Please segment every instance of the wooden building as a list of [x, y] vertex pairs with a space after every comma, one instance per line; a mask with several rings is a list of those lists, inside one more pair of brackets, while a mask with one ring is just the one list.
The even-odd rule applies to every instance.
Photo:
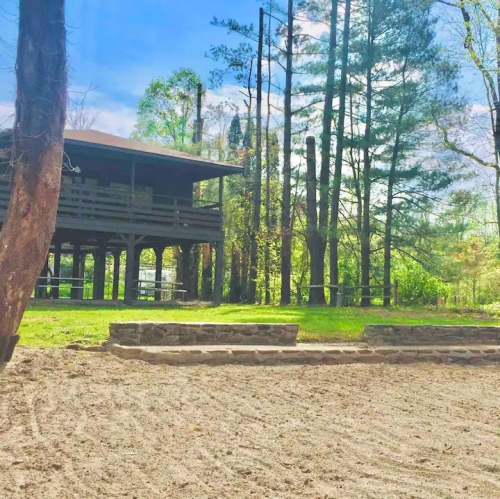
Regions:
[[[73, 258], [73, 265], [71, 298], [83, 299], [81, 280], [83, 256], [92, 252], [94, 257], [93, 300], [103, 300], [105, 295], [106, 258], [110, 252], [114, 258], [113, 299], [118, 299], [120, 271], [120, 255], [126, 250], [125, 291], [125, 302], [130, 304], [137, 298], [140, 253], [144, 248], [154, 248], [156, 255], [156, 298], [160, 297], [163, 253], [166, 247], [178, 246], [183, 249], [183, 268], [186, 272], [189, 265], [187, 256], [192, 245], [200, 243], [211, 243], [216, 253], [214, 288], [213, 298], [215, 303], [220, 303], [222, 291], [224, 238], [222, 205], [223, 177], [243, 171], [241, 167], [220, 163], [193, 155], [90, 130], [65, 132], [64, 160], [57, 223], [50, 251], [54, 253], [54, 278], [59, 278], [61, 254], [70, 254]], [[198, 200], [193, 197], [194, 186], [198, 181], [219, 178], [219, 194], [217, 200]], [[0, 179], [0, 224], [5, 217], [10, 196], [9, 162], [4, 159]], [[0, 134], [0, 148], [8, 149], [11, 135], [8, 131]], [[52, 294], [53, 299], [59, 297], [57, 285]]]

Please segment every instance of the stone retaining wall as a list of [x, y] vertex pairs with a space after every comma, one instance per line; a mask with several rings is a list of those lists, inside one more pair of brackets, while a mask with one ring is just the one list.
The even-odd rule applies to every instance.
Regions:
[[123, 345], [241, 345], [296, 345], [298, 326], [294, 324], [216, 323], [191, 323], [169, 322], [123, 322], [110, 324], [110, 336], [109, 343], [115, 343]]
[[366, 325], [362, 337], [362, 341], [374, 345], [479, 345], [496, 345], [500, 344], [500, 327], [494, 326], [443, 325]]
[[127, 346], [112, 344], [108, 346], [110, 352], [124, 359], [137, 359], [159, 364], [178, 365], [208, 364], [212, 365], [231, 364], [263, 364], [267, 365], [300, 363], [309, 364], [406, 364], [419, 362], [471, 364], [488, 364], [500, 362], [500, 347], [494, 348], [462, 348], [458, 347], [446, 348], [437, 346], [421, 347], [387, 347], [377, 348], [321, 346], [317, 345], [303, 345], [296, 347], [254, 347], [249, 346], [231, 347], [173, 347]]

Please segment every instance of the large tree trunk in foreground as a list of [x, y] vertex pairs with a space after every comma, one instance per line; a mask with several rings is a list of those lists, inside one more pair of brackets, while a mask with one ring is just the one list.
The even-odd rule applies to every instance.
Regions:
[[20, 0], [18, 51], [17, 58], [17, 86], [16, 119], [14, 129], [12, 153], [14, 176], [11, 197], [5, 221], [0, 236], [0, 361], [9, 361], [18, 338], [17, 331], [24, 311], [38, 276], [45, 262], [55, 227], [61, 176], [63, 145], [63, 133], [66, 115], [66, 66], [64, 10], [64, 0]]

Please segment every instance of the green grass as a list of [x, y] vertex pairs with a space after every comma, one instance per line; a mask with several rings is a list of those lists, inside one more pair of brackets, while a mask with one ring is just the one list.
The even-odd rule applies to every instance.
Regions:
[[27, 309], [20, 328], [21, 344], [42, 347], [62, 346], [72, 340], [87, 338], [95, 344], [108, 338], [108, 326], [110, 322], [144, 320], [165, 321], [252, 322], [291, 322], [300, 324], [299, 340], [303, 342], [313, 341], [357, 341], [366, 323], [447, 324], [479, 324], [500, 325], [500, 320], [488, 316], [425, 308], [397, 308], [393, 309], [373, 308], [369, 309], [351, 308], [336, 309], [317, 307], [312, 308], [292, 306], [288, 307], [231, 305], [225, 305], [218, 308], [209, 307], [199, 308], [147, 308], [72, 306], [59, 304], [43, 306], [32, 306]]

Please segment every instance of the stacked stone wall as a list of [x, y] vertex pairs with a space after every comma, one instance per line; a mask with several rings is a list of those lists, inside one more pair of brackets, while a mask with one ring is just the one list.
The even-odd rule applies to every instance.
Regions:
[[445, 325], [382, 325], [378, 324], [376, 325], [366, 325], [362, 337], [362, 341], [374, 345], [399, 345], [403, 346], [412, 345], [500, 345], [500, 327], [496, 326]]
[[297, 343], [298, 325], [290, 324], [222, 323], [190, 323], [168, 322], [123, 322], [110, 324], [110, 336], [109, 343], [133, 346], [140, 345], [165, 346], [200, 345], [277, 345], [292, 346]]

